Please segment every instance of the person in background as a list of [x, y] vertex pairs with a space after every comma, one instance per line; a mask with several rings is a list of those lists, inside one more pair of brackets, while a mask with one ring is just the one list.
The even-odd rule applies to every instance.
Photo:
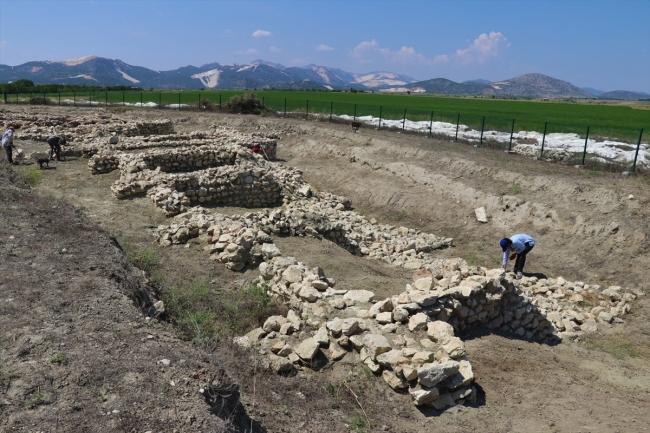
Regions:
[[15, 147], [13, 140], [14, 127], [11, 125], [9, 125], [7, 130], [3, 133], [2, 138], [2, 147], [5, 149], [7, 156], [8, 163], [13, 165], [18, 163], [13, 161], [12, 155], [12, 151]]
[[56, 136], [48, 136], [46, 140], [50, 147], [49, 160], [53, 160], [53, 155], [56, 155], [56, 160], [61, 161], [60, 157], [61, 153], [61, 145], [66, 145], [66, 139]]
[[525, 234], [516, 234], [508, 238], [504, 238], [500, 241], [500, 245], [503, 251], [502, 267], [504, 272], [506, 271], [508, 259], [512, 260], [516, 257], [514, 269], [517, 279], [521, 279], [526, 260], [526, 255], [531, 251], [535, 244], [535, 239], [529, 235]]

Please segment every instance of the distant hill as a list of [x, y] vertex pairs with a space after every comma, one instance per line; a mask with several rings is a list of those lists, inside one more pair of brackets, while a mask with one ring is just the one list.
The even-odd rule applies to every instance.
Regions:
[[51, 83], [106, 86], [113, 85], [128, 85], [145, 88], [188, 89], [206, 88], [215, 89], [310, 89], [325, 90], [353, 88], [362, 89], [384, 88], [397, 84], [406, 84], [416, 81], [412, 78], [389, 72], [372, 72], [365, 74], [355, 74], [338, 69], [314, 65], [303, 67], [286, 67], [280, 64], [259, 60], [251, 63], [239, 64], [230, 64], [210, 63], [197, 67], [189, 65], [170, 71], [157, 71], [143, 67], [129, 65], [121, 61], [93, 56], [87, 56], [63, 61], [42, 61], [30, 62], [17, 66], [0, 65], [0, 83], [13, 82], [22, 78], [31, 80], [36, 84], [47, 84]]
[[[259, 59], [251, 63], [209, 63], [199, 66], [188, 65], [171, 71], [158, 71], [144, 67], [130, 65], [120, 60], [104, 58], [92, 55], [61, 61], [35, 61], [16, 66], [0, 65], [0, 83], [14, 82], [20, 79], [28, 79], [37, 84], [62, 84], [108, 86], [130, 86], [144, 88], [171, 89], [291, 89], [342, 90], [346, 89], [377, 90], [396, 92], [415, 92], [437, 94], [486, 96], [512, 96], [568, 98], [593, 98], [594, 94], [561, 80], [537, 73], [521, 75], [504, 81], [492, 82], [482, 79], [471, 80], [459, 83], [443, 78], [418, 81], [408, 76], [385, 71], [377, 71], [359, 74], [325, 66], [311, 65], [300, 67], [289, 67]], [[600, 97], [614, 99], [644, 99], [650, 97], [648, 94], [620, 91], [603, 93]]]
[[436, 94], [461, 95], [491, 95], [495, 94], [494, 89], [488, 84], [473, 82], [458, 83], [444, 78], [437, 78], [429, 80], [415, 82], [403, 87], [412, 91]]
[[566, 98], [570, 97], [585, 98], [594, 98], [591, 94], [565, 81], [537, 73], [532, 73], [519, 76], [508, 80], [496, 82], [483, 82], [486, 80], [474, 80], [458, 83], [442, 78], [415, 82], [405, 86], [399, 87], [418, 92], [422, 92], [438, 94], [469, 95], [489, 95], [512, 96], [541, 97], [555, 97]]
[[582, 87], [581, 89], [595, 96], [599, 96], [604, 93], [605, 93], [604, 91], [588, 87]]
[[567, 98], [571, 97], [578, 98], [593, 98], [593, 95], [575, 86], [568, 82], [538, 73], [531, 73], [518, 76], [511, 79], [499, 82], [493, 82], [490, 84], [495, 90], [497, 95], [511, 95], [537, 97], [546, 97]]
[[617, 91], [612, 91], [603, 93], [598, 97], [601, 99], [606, 99], [629, 100], [633, 100], [648, 99], [650, 98], [650, 94], [643, 92], [635, 92], [619, 90], [615, 90]]

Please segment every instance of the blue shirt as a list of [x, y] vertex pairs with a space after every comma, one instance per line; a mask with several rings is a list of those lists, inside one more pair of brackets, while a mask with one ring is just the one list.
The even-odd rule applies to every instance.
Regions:
[[522, 253], [526, 248], [527, 244], [531, 246], [535, 246], [535, 239], [530, 236], [526, 234], [517, 234], [508, 238], [513, 242], [510, 245], [510, 249], [504, 252], [503, 257], [502, 266], [507, 266], [508, 259], [509, 253], [514, 252], [518, 254]]
[[9, 129], [2, 135], [2, 146], [6, 148], [13, 146], [13, 130]]

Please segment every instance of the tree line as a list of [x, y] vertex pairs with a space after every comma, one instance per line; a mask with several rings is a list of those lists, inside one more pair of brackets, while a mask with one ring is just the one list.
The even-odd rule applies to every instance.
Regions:
[[112, 86], [92, 86], [82, 85], [60, 84], [49, 84], [35, 85], [33, 81], [26, 79], [21, 79], [11, 83], [0, 84], [0, 93], [14, 94], [19, 93], [42, 93], [75, 92], [110, 91], [127, 91], [142, 90], [142, 88], [124, 85]]

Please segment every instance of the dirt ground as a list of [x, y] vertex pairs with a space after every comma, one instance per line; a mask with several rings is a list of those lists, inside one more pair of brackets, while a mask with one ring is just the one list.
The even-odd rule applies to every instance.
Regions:
[[[43, 183], [31, 190], [21, 182], [21, 173], [34, 164], [2, 168], [0, 249], [0, 431], [252, 431], [290, 432], [360, 431], [559, 432], [643, 432], [650, 428], [650, 301], [639, 297], [624, 324], [580, 342], [548, 346], [478, 329], [464, 336], [480, 393], [477, 403], [440, 412], [415, 408], [407, 395], [395, 393], [379, 378], [367, 377], [355, 362], [345, 363], [284, 377], [257, 370], [251, 360], [256, 354], [239, 352], [227, 344], [210, 351], [178, 339], [168, 323], [146, 319], [136, 300], [148, 289], [142, 273], [127, 263], [118, 245], [128, 238], [143, 245], [153, 245], [152, 228], [169, 222], [146, 198], [116, 201], [109, 190], [118, 173], [92, 176], [84, 158], [70, 158], [42, 171]], [[368, 128], [354, 134], [348, 126], [296, 120], [200, 113], [158, 112], [151, 110], [115, 114], [125, 118], [172, 117], [178, 131], [203, 130], [213, 123], [246, 131], [267, 130], [279, 133], [278, 154], [281, 163], [300, 168], [313, 187], [351, 198], [355, 210], [381, 222], [412, 227], [454, 239], [454, 246], [438, 253], [440, 257], [462, 257], [473, 265], [500, 266], [499, 238], [523, 231], [538, 239], [526, 265], [526, 273], [603, 285], [619, 285], [648, 290], [650, 218], [650, 186], [647, 179], [538, 161], [492, 149]], [[312, 266], [320, 266], [344, 288], [372, 290], [382, 296], [402, 290], [412, 274], [379, 262], [352, 256], [329, 242], [307, 238], [275, 238], [280, 250]], [[167, 286], [180, 286], [194, 280], [212, 281], [214, 285], [235, 290], [258, 276], [255, 270], [234, 274], [208, 258], [197, 241], [187, 245], [161, 249]], [[28, 152], [47, 149], [46, 144], [16, 140]], [[197, 390], [201, 388], [220, 391], [211, 406]], [[484, 205], [490, 222], [477, 223], [473, 209]], [[29, 108], [75, 114], [86, 109]], [[368, 417], [370, 428], [353, 421]], [[217, 377], [217, 384], [210, 388], [208, 379]], [[170, 367], [159, 362], [169, 358]]]

